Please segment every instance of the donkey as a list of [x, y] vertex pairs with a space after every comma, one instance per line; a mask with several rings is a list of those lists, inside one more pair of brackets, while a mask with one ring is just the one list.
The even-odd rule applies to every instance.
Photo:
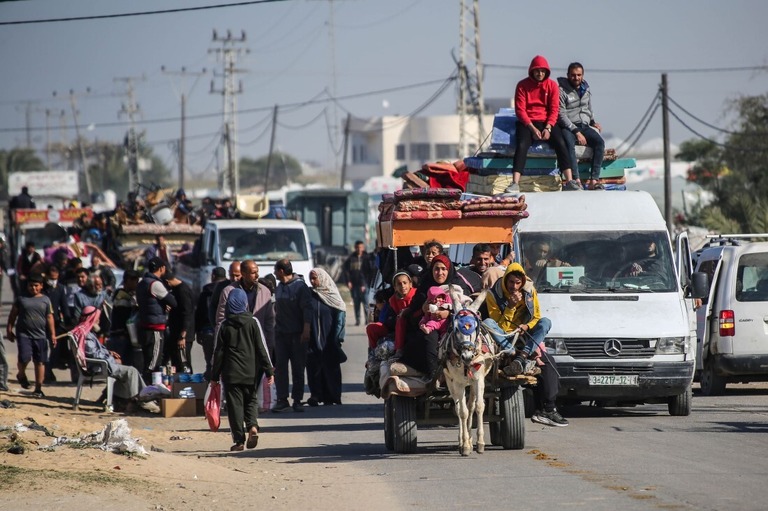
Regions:
[[[481, 330], [481, 320], [477, 312], [484, 301], [487, 292], [483, 291], [475, 301], [466, 308], [461, 305], [461, 296], [451, 287], [450, 291], [454, 306], [452, 318], [452, 327], [441, 340], [440, 351], [440, 358], [443, 362], [443, 371], [448, 389], [455, 406], [455, 411], [459, 421], [459, 451], [462, 456], [468, 456], [472, 450], [471, 426], [473, 413], [477, 413], [477, 453], [483, 453], [485, 449], [483, 419], [485, 405], [484, 396], [485, 378], [493, 365], [495, 345]], [[466, 387], [470, 387], [469, 398], [466, 397]]]

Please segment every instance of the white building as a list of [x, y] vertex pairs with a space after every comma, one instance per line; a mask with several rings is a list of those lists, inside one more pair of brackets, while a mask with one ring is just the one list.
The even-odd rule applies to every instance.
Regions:
[[[443, 115], [427, 117], [389, 116], [366, 119], [352, 119], [350, 126], [350, 150], [345, 180], [352, 183], [354, 189], [359, 189], [369, 178], [377, 176], [389, 176], [397, 169], [404, 166], [410, 171], [418, 171], [424, 163], [445, 160], [454, 161], [472, 155], [477, 149], [477, 118], [469, 115], [467, 124], [469, 147], [468, 154], [459, 154], [459, 115]], [[483, 129], [485, 136], [489, 134], [493, 125], [494, 114], [485, 114], [483, 118]]]

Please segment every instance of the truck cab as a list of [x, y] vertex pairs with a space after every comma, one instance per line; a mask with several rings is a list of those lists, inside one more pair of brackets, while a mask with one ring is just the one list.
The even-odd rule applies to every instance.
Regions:
[[191, 286], [195, 297], [209, 281], [212, 269], [219, 266], [227, 268], [233, 261], [255, 260], [259, 269], [259, 278], [273, 273], [274, 265], [279, 259], [288, 258], [292, 263], [294, 272], [308, 279], [309, 273], [314, 266], [308, 235], [304, 224], [295, 220], [261, 219], [223, 219], [207, 221], [192, 257], [179, 260], [175, 269], [178, 277]]

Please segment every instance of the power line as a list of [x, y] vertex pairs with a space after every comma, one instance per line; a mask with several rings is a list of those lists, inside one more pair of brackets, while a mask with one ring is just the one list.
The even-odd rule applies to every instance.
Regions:
[[[700, 68], [649, 69], [589, 69], [589, 73], [614, 74], [659, 74], [663, 73], [670, 74], [686, 74], [709, 73], [726, 73], [752, 71], [768, 71], [768, 66], [764, 65], [758, 66], [724, 67]], [[487, 68], [510, 69], [528, 71], [530, 65], [483, 64]]]
[[672, 109], [668, 109], [668, 112], [684, 127], [693, 134], [702, 140], [706, 141], [723, 148], [744, 153], [764, 154], [768, 151], [765, 150], [757, 150], [726, 144], [707, 137], [695, 130], [682, 120]]
[[687, 115], [695, 120], [700, 123], [706, 126], [719, 132], [731, 135], [761, 136], [762, 137], [768, 136], [768, 132], [764, 131], [760, 131], [747, 133], [738, 132], [727, 130], [711, 124], [699, 118], [688, 111], [678, 103], [672, 98], [668, 96], [668, 100], [676, 106]]
[[109, 19], [150, 15], [175, 13], [206, 10], [231, 7], [235, 7], [269, 3], [285, 2], [289, 0], [252, 0], [240, 2], [210, 5], [150, 11], [144, 11], [128, 13], [122, 13], [103, 15], [98, 15], [32, 20], [26, 20], [8, 21], [0, 22], [0, 26], [36, 24], [46, 23]]
[[621, 144], [619, 146], [625, 145], [627, 140], [630, 140], [645, 121], [646, 115], [647, 117], [652, 110], [655, 112], [655, 108], [653, 107], [658, 107], [658, 104], [660, 96], [660, 92], [658, 90], [647, 109], [643, 115], [640, 119], [635, 127], [629, 135], [623, 139], [626, 141]]
[[646, 130], [654, 116], [659, 107], [661, 102], [657, 101], [645, 124], [640, 131], [636, 137], [629, 146], [618, 158], [621, 159], [633, 149]]

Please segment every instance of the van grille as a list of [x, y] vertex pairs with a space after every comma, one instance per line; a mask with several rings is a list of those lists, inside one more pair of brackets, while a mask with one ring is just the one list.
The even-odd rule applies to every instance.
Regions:
[[649, 365], [647, 366], [638, 366], [634, 365], [630, 366], [592, 366], [578, 365], [573, 367], [573, 373], [584, 373], [596, 375], [609, 374], [639, 374], [651, 372], [653, 371], [653, 367]]
[[601, 338], [603, 339], [566, 339], [565, 342], [568, 352], [573, 358], [580, 359], [588, 358], [595, 359], [617, 359], [640, 358], [651, 358], [655, 353], [655, 345], [656, 343], [649, 339], [611, 339], [611, 340], [620, 342], [621, 348], [616, 356], [609, 356], [606, 352], [605, 347], [609, 339]]

